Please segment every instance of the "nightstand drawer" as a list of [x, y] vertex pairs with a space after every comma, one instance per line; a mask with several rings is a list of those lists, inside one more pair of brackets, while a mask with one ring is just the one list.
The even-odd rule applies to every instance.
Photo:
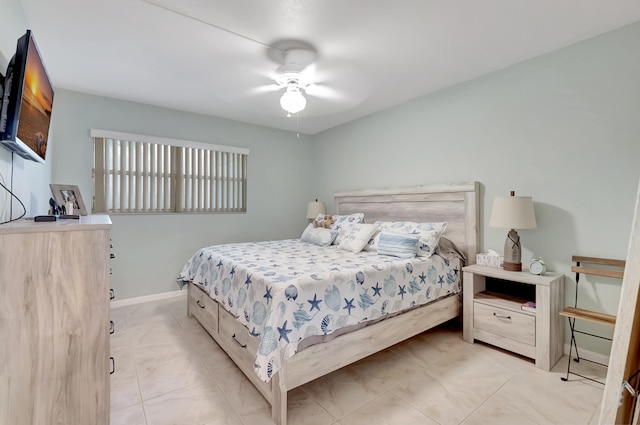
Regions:
[[474, 328], [482, 330], [527, 344], [535, 347], [535, 317], [524, 313], [516, 312], [477, 302], [474, 303], [473, 324]]

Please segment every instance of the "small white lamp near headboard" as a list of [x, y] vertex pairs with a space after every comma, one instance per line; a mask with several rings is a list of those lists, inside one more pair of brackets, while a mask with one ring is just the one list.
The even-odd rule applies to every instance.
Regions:
[[322, 214], [326, 214], [326, 208], [325, 204], [317, 199], [314, 200], [316, 201], [312, 201], [308, 203], [307, 214], [307, 218], [310, 219], [315, 219], [318, 215]]
[[521, 247], [519, 235], [515, 229], [533, 229], [537, 227], [532, 198], [524, 196], [515, 196], [515, 192], [511, 191], [509, 196], [496, 196], [494, 199], [489, 226], [494, 227], [505, 228], [510, 229], [505, 242], [504, 249], [504, 258], [503, 269], [509, 271], [522, 271], [521, 254]]

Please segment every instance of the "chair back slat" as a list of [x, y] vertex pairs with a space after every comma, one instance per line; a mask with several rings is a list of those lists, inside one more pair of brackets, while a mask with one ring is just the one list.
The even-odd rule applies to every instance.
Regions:
[[572, 266], [572, 272], [584, 274], [589, 275], [594, 275], [622, 279], [624, 273], [623, 271], [615, 270], [602, 269], [590, 267]]
[[[577, 264], [570, 269], [575, 273], [600, 276], [623, 279], [624, 269], [626, 265], [626, 261], [624, 260], [611, 259], [594, 257], [576, 256], [572, 256], [572, 261]], [[583, 263], [590, 265], [591, 266], [584, 266]], [[599, 266], [606, 266], [604, 267], [597, 267]]]
[[625, 260], [610, 259], [604, 258], [595, 257], [577, 256], [572, 256], [572, 262], [577, 262], [582, 263], [602, 265], [624, 268], [626, 264]]

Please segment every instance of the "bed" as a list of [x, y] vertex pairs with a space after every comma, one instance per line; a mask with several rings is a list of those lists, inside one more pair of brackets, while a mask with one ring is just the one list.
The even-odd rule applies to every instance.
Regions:
[[[436, 255], [406, 259], [378, 255], [374, 252], [347, 253], [334, 247], [321, 247], [295, 240], [213, 246], [200, 249], [186, 263], [178, 280], [188, 284], [188, 314], [198, 320], [272, 406], [272, 419], [279, 425], [286, 425], [288, 391], [461, 315], [461, 264], [458, 258]], [[342, 192], [335, 194], [336, 213], [344, 217], [363, 212], [366, 223], [381, 221], [448, 222], [444, 235], [468, 258], [467, 264], [473, 263], [477, 251], [479, 183], [448, 184]]]

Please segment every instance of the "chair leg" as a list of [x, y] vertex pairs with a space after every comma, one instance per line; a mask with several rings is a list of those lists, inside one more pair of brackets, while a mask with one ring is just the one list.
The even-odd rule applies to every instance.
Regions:
[[572, 358], [572, 352], [575, 345], [576, 357], [573, 361], [579, 362], [579, 356], [576, 339], [575, 338], [574, 328], [575, 324], [575, 319], [569, 318], [568, 320], [570, 327], [571, 333], [570, 350], [568, 358], [566, 377], [561, 377], [561, 381], [567, 381], [570, 373], [570, 369]]
[[576, 362], [580, 362], [580, 357], [576, 339], [575, 336], [575, 324], [576, 320], [574, 317], [573, 319], [570, 323], [571, 332], [573, 344], [574, 344], [576, 353], [576, 357], [573, 360]]

